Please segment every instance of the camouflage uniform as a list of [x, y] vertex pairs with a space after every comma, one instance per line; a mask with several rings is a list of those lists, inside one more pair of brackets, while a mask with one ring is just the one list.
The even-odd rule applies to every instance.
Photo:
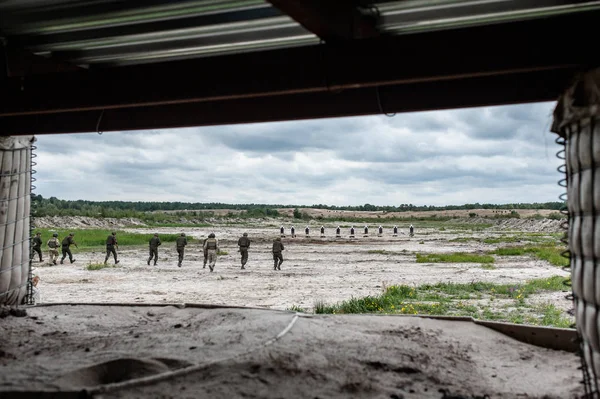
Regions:
[[39, 256], [39, 261], [42, 262], [42, 254], [41, 247], [42, 243], [41, 236], [40, 238], [41, 233], [36, 233], [35, 237], [32, 240], [32, 250], [30, 258], [31, 261], [34, 257], [34, 253], [37, 253]]
[[185, 247], [187, 244], [187, 238], [186, 238], [184, 233], [181, 233], [180, 237], [177, 238], [176, 243], [176, 247], [178, 254], [178, 266], [181, 267], [184, 255], [184, 251]]
[[59, 255], [58, 246], [59, 248], [60, 244], [58, 240], [57, 235], [54, 235], [53, 238], [49, 239], [47, 243], [47, 245], [49, 249], [49, 254], [50, 262], [55, 265]]
[[77, 248], [77, 245], [73, 238], [74, 234], [72, 232], [71, 234], [63, 239], [61, 244], [62, 254], [61, 262], [59, 263], [63, 264], [64, 263], [64, 259], [68, 256], [71, 264], [72, 263], [76, 261], [74, 259], [70, 249], [70, 245], [75, 245]]
[[214, 269], [217, 257], [218, 246], [218, 242], [213, 233], [211, 233], [208, 238], [205, 242], [203, 248], [207, 251], [209, 266], [211, 273]]
[[148, 266], [150, 263], [154, 258], [154, 265], [157, 265], [158, 257], [158, 248], [161, 244], [160, 237], [159, 239], [158, 233], [155, 233], [153, 237], [150, 239], [149, 244], [149, 254], [150, 256], [147, 262]]
[[280, 238], [278, 238], [273, 242], [272, 253], [273, 251], [274, 266], [274, 270], [281, 270], [280, 266], [283, 262], [283, 260], [282, 251], [285, 249], [283, 243], [282, 243]]
[[118, 247], [118, 243], [116, 237], [116, 233], [113, 232], [112, 234], [107, 237], [106, 244], [106, 255], [104, 263], [106, 264], [111, 254], [112, 254], [114, 258], [115, 264], [120, 263], [117, 259], [117, 255], [115, 247], [119, 248]]
[[242, 237], [238, 240], [238, 244], [241, 255], [241, 269], [245, 269], [245, 264], [247, 263], [248, 257], [248, 250], [250, 245], [250, 241], [247, 236], [247, 233], [244, 233]]

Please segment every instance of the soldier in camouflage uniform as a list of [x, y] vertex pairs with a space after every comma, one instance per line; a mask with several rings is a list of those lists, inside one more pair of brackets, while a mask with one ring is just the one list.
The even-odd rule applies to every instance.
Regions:
[[273, 243], [272, 252], [273, 252], [274, 266], [274, 270], [281, 270], [280, 266], [283, 262], [283, 260], [282, 251], [285, 249], [283, 243], [281, 242], [281, 238], [277, 237]]
[[112, 232], [112, 234], [107, 237], [106, 244], [106, 255], [105, 259], [104, 264], [106, 264], [110, 255], [112, 254], [114, 258], [115, 264], [119, 264], [119, 260], [117, 260], [117, 253], [115, 247], [118, 249], [118, 243], [116, 237], [116, 232]]
[[34, 253], [37, 253], [39, 256], [39, 262], [42, 262], [42, 257], [41, 244], [42, 246], [41, 233], [37, 232], [32, 240], [32, 250], [30, 258], [31, 261], [34, 257]]
[[185, 247], [187, 244], [187, 238], [185, 237], [185, 233], [181, 233], [180, 237], [177, 238], [176, 243], [176, 247], [178, 254], [178, 267], [181, 267], [184, 255], [184, 251]]
[[57, 233], [53, 233], [53, 237], [52, 238], [48, 240], [47, 245], [49, 249], [49, 254], [50, 262], [55, 265], [56, 265], [57, 260], [59, 255], [58, 249], [60, 245], [59, 241], [58, 240], [58, 235]]
[[158, 248], [161, 244], [161, 242], [158, 233], [155, 233], [153, 237], [150, 239], [149, 244], [149, 254], [150, 256], [147, 262], [148, 266], [149, 265], [153, 258], [155, 267], [157, 265], [158, 257]]
[[203, 247], [206, 251], [208, 255], [208, 260], [210, 271], [213, 272], [217, 258], [217, 253], [219, 249], [217, 240], [214, 233], [210, 233], [208, 238], [205, 242]]
[[69, 256], [70, 263], [76, 262], [75, 261], [75, 259], [74, 259], [70, 249], [70, 245], [75, 245], [75, 247], [78, 247], [73, 237], [74, 237], [74, 233], [70, 233], [68, 236], [63, 239], [61, 244], [62, 254], [63, 255], [60, 263], [63, 264], [66, 257]]
[[241, 269], [245, 269], [245, 264], [247, 263], [248, 257], [248, 250], [250, 245], [250, 241], [247, 236], [249, 235], [247, 233], [243, 233], [243, 235], [238, 241], [239, 250], [241, 254]]

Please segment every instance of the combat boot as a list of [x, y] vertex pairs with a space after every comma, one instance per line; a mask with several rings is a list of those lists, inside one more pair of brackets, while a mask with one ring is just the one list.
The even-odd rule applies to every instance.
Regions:
[[182, 267], [180, 266], [182, 265], [180, 261], [178, 264], [178, 267]]
[[56, 265], [57, 265], [57, 261], [55, 260], [53, 260], [53, 264]]
[[119, 263], [120, 262], [118, 259], [116, 262], [115, 260], [115, 265]]
[[70, 262], [71, 264], [75, 262], [76, 260], [77, 259], [74, 259], [70, 260]]
[[147, 262], [148, 267], [150, 264], [150, 258]]
[[277, 270], [279, 270], [280, 272], [281, 268], [280, 265], [278, 265]]

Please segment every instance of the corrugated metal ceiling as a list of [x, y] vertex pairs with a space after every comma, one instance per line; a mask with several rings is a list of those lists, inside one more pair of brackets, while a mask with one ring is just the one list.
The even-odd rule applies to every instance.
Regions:
[[[234, 1], [230, 0], [132, 0], [126, 1], [104, 0], [0, 0], [0, 30], [7, 40], [40, 55], [59, 59], [80, 65], [118, 65], [142, 63], [317, 44], [321, 39], [263, 0]], [[379, 27], [382, 32], [394, 35], [542, 17], [546, 15], [584, 11], [600, 8], [600, 1], [522, 0], [408, 0], [404, 1], [380, 1], [374, 2], [381, 16]]]

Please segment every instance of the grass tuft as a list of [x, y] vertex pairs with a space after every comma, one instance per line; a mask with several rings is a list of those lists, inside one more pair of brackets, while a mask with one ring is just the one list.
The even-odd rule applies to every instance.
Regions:
[[292, 311], [300, 313], [306, 313], [306, 310], [301, 307], [297, 305], [293, 305], [288, 308], [285, 310]]
[[482, 255], [460, 252], [455, 253], [439, 254], [416, 254], [416, 262], [419, 263], [494, 263], [494, 257], [490, 255]]
[[99, 270], [106, 268], [112, 268], [116, 266], [114, 264], [94, 263], [90, 263], [86, 266], [86, 270], [90, 271], [94, 271]]

